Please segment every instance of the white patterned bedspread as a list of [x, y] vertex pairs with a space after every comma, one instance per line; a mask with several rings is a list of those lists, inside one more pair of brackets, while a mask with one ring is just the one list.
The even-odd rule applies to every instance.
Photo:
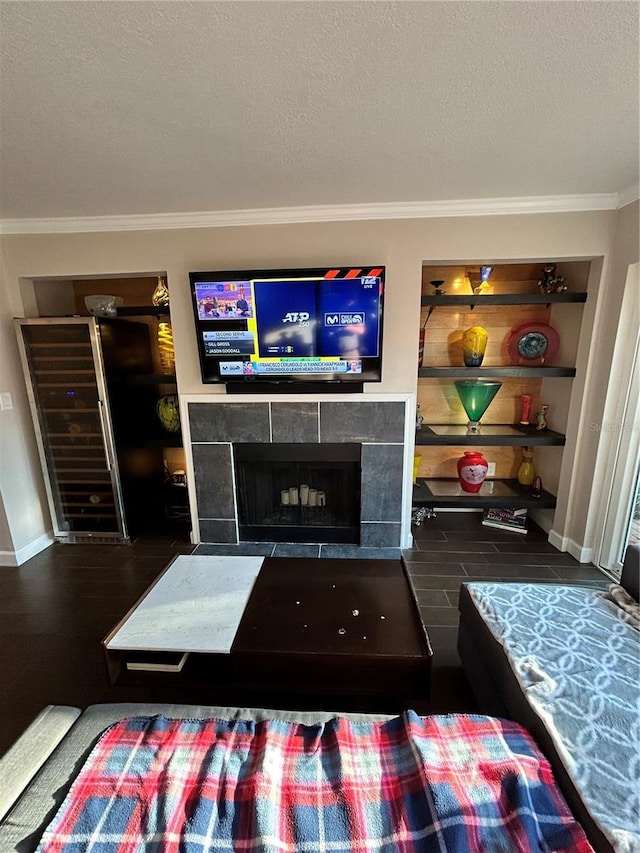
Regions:
[[640, 632], [630, 624], [630, 618], [613, 602], [605, 599], [600, 591], [584, 587], [563, 585], [473, 582], [467, 585], [472, 598], [496, 639], [501, 643], [529, 702], [552, 736], [565, 765], [590, 813], [618, 853], [638, 853], [640, 849]]

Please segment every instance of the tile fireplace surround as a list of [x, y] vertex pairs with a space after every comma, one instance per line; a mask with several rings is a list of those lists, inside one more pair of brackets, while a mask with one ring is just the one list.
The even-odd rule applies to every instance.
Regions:
[[362, 444], [361, 471], [360, 549], [406, 548], [410, 546], [410, 521], [413, 441], [415, 433], [415, 398], [409, 394], [343, 394], [308, 397], [304, 395], [245, 395], [182, 395], [181, 409], [194, 542], [233, 547], [238, 545], [238, 518], [233, 463], [233, 445], [237, 443], [271, 444], [294, 443], [358, 443]]

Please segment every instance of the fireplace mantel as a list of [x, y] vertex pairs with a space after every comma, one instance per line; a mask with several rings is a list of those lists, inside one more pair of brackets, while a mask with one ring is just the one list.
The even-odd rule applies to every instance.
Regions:
[[194, 542], [233, 546], [238, 543], [238, 519], [233, 468], [233, 445], [241, 443], [358, 443], [362, 444], [360, 542], [361, 548], [408, 548], [411, 542], [410, 525], [413, 445], [415, 436], [415, 396], [410, 394], [341, 394], [315, 396], [301, 394], [259, 395], [190, 394], [181, 396], [180, 401]]

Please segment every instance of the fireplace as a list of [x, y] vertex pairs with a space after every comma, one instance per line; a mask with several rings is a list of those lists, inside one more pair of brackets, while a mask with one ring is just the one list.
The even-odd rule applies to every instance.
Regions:
[[[181, 422], [187, 450], [187, 475], [195, 543], [204, 543], [249, 549], [262, 553], [269, 543], [293, 543], [292, 548], [315, 544], [324, 556], [365, 553], [377, 549], [410, 547], [412, 443], [415, 426], [415, 398], [409, 394], [327, 395], [318, 400], [292, 395], [272, 399], [258, 394], [249, 398], [194, 394], [180, 397], [186, 415]], [[265, 489], [269, 495], [268, 506], [262, 497], [252, 509], [242, 492], [252, 497]], [[301, 486], [308, 486], [307, 505], [301, 503]], [[315, 489], [316, 507], [308, 503], [311, 490]], [[263, 460], [272, 468], [268, 475]]]
[[360, 544], [360, 481], [361, 445], [353, 443], [337, 444], [257, 444], [236, 444], [233, 449], [238, 519], [238, 541], [262, 542], [329, 543]]

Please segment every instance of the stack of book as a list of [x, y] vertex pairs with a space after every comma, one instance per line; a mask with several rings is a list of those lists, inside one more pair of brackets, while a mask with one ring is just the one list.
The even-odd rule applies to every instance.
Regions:
[[485, 510], [483, 514], [482, 524], [486, 526], [527, 534], [527, 509], [513, 509], [491, 508]]

